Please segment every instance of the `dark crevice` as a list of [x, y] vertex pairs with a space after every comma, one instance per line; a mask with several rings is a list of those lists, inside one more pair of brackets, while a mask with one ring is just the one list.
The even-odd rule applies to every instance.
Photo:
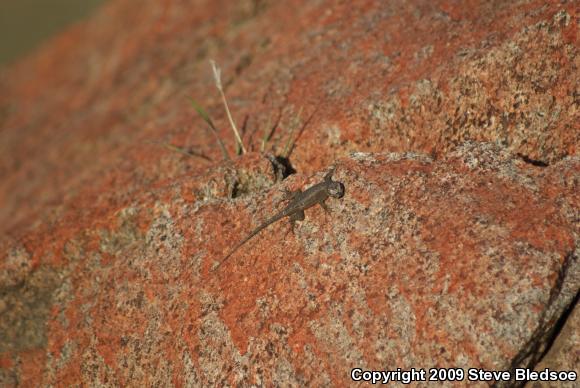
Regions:
[[274, 159], [276, 161], [273, 165], [274, 172], [276, 176], [280, 176], [282, 178], [279, 180], [284, 180], [289, 176], [296, 173], [296, 171], [293, 167], [289, 159], [289, 158], [281, 156], [275, 156]]
[[234, 181], [231, 188], [231, 193], [230, 191], [229, 197], [233, 199], [237, 198], [243, 195], [243, 189], [242, 191], [238, 181]]
[[[577, 259], [573, 251], [567, 254], [559, 271], [556, 283], [552, 289], [545, 309], [539, 319], [539, 325], [523, 348], [511, 361], [509, 369], [513, 377], [516, 368], [524, 368], [533, 369], [547, 353], [553, 344], [578, 300], [578, 294], [557, 320], [557, 323], [550, 327], [550, 323], [553, 317], [547, 316], [548, 312], [562, 292], [562, 288], [570, 267]], [[512, 380], [508, 382], [497, 382], [492, 386], [497, 387], [524, 387], [527, 381], [516, 381]]]
[[549, 165], [549, 163], [539, 160], [532, 159], [526, 155], [519, 153], [517, 153], [517, 156], [521, 158], [525, 163], [530, 164], [537, 167], [548, 167]]
[[266, 157], [270, 162], [276, 182], [279, 182], [285, 179], [289, 176], [296, 173], [296, 171], [293, 167], [289, 159], [289, 158], [281, 156], [275, 156], [267, 153]]
[[[239, 171], [235, 171], [232, 175], [226, 176], [226, 186], [229, 188], [227, 197], [232, 199], [244, 196], [264, 189], [270, 186], [273, 183], [263, 174], [249, 173], [241, 170]], [[280, 182], [296, 172], [289, 159], [285, 157], [266, 154], [266, 157], [270, 163], [275, 182]]]
[[539, 361], [543, 360], [546, 355], [552, 347], [555, 341], [558, 337], [562, 331], [569, 317], [577, 305], [580, 295], [580, 291], [578, 291], [572, 302], [570, 304], [564, 311], [554, 326], [553, 330], [552, 335], [548, 342], [547, 342], [545, 351], [541, 355]]

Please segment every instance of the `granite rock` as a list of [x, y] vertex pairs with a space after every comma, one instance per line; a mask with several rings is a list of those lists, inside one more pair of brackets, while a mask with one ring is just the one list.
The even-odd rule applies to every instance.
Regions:
[[[508, 370], [515, 367], [577, 369], [577, 355], [562, 356], [558, 349], [577, 349], [574, 323], [579, 285], [579, 167], [577, 6], [567, 1], [470, 1], [468, 6], [452, 1], [243, 1], [151, 2], [145, 7], [137, 0], [117, 0], [0, 72], [0, 363], [0, 386], [138, 385], [189, 386], [228, 385], [349, 385], [351, 368], [378, 369], [448, 367]], [[279, 208], [283, 190], [302, 188], [318, 182], [332, 164], [347, 190], [345, 198], [328, 202], [332, 215], [312, 207], [292, 235], [285, 221], [275, 224], [246, 244], [217, 273], [209, 270], [244, 235]], [[225, 91], [249, 152], [239, 156], [207, 62], [213, 58], [221, 65]], [[190, 105], [192, 97], [210, 114], [232, 160], [225, 160], [216, 139]], [[171, 152], [161, 144], [192, 149], [197, 157]]]

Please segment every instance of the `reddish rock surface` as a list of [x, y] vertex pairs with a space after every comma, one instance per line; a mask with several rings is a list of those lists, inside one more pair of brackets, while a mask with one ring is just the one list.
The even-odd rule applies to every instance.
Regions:
[[[351, 367], [377, 369], [446, 367], [504, 369], [519, 366], [536, 367], [578, 295], [579, 143], [578, 13], [572, 1], [378, 1], [332, 2], [328, 1], [150, 2], [118, 0], [0, 73], [0, 385], [251, 385], [349, 384]], [[297, 188], [317, 182], [332, 163], [348, 191], [343, 200], [329, 200], [332, 216], [314, 207], [292, 235], [284, 223], [276, 224], [241, 248], [217, 273], [208, 272], [230, 247], [279, 206], [281, 188]], [[207, 64], [213, 58], [222, 66], [226, 92], [249, 153], [234, 157], [234, 142]], [[264, 134], [271, 126], [275, 129], [264, 153], [281, 156], [290, 139], [296, 139], [289, 161], [297, 173], [282, 182], [260, 149]], [[214, 119], [234, 161], [224, 162], [214, 137], [191, 108], [190, 97], [199, 102]], [[553, 368], [577, 368], [577, 358], [558, 358], [553, 347], [542, 362]], [[154, 142], [194, 148], [212, 161], [173, 154]], [[578, 349], [578, 336], [567, 335], [559, 348]]]

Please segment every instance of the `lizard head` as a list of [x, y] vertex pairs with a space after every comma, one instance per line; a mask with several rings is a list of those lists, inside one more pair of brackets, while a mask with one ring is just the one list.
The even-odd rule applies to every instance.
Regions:
[[341, 198], [343, 197], [345, 192], [345, 188], [343, 184], [341, 182], [333, 181], [329, 181], [327, 187], [327, 192], [329, 196], [336, 198]]
[[332, 176], [336, 168], [334, 167], [326, 174], [324, 179], [326, 183], [326, 189], [328, 196], [336, 198], [343, 198], [345, 191], [345, 186], [340, 182], [332, 180]]

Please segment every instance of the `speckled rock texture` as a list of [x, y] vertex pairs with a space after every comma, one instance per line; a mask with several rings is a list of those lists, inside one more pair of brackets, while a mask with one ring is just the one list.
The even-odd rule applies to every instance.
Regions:
[[[313, 386], [350, 385], [351, 368], [384, 370], [441, 367], [505, 370], [516, 367], [578, 369], [578, 315], [580, 216], [579, 104], [578, 7], [574, 1], [283, 1], [158, 1], [116, 0], [0, 73], [0, 386]], [[314, 206], [291, 234], [287, 222], [276, 223], [242, 247], [219, 271], [209, 271], [231, 247], [280, 207], [284, 189], [305, 188], [320, 181], [331, 164], [346, 187], [345, 198], [328, 200], [331, 215]], [[236, 156], [234, 140], [208, 65], [209, 58], [221, 65], [225, 92], [249, 153]], [[189, 103], [192, 97], [211, 115], [232, 159], [225, 162], [216, 139]], [[188, 157], [160, 145], [182, 147], [204, 157]]]

